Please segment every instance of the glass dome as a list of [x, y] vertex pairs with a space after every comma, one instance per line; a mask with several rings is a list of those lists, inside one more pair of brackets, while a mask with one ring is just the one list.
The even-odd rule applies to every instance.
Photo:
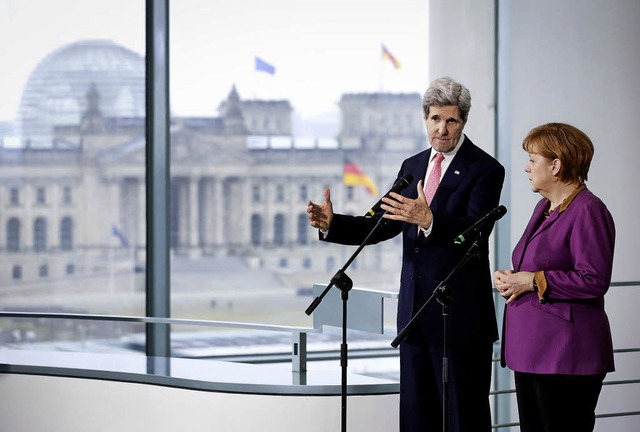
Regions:
[[144, 57], [109, 40], [82, 40], [62, 47], [54, 51], [42, 60], [30, 75], [21, 97], [18, 120], [22, 140], [32, 143], [50, 143], [55, 126], [79, 126], [83, 113], [88, 109], [89, 100], [88, 95], [92, 88], [97, 90], [98, 107], [103, 117], [145, 117], [145, 64]]

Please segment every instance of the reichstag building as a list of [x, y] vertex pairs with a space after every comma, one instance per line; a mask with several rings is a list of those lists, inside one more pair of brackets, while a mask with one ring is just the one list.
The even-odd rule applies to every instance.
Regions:
[[[354, 163], [377, 184], [380, 194], [387, 190], [396, 176], [399, 163], [409, 155], [426, 147], [426, 139], [421, 114], [421, 95], [384, 93], [344, 94], [339, 101], [340, 123], [338, 136], [296, 136], [292, 130], [292, 106], [288, 100], [243, 100], [240, 90], [230, 83], [227, 99], [211, 102], [219, 111], [210, 117], [188, 117], [172, 116], [170, 142], [171, 165], [170, 234], [172, 256], [193, 260], [203, 257], [233, 257], [249, 268], [265, 269], [279, 276], [282, 283], [303, 289], [304, 275], [336, 271], [349, 256], [349, 249], [318, 243], [316, 232], [309, 226], [305, 211], [307, 200], [321, 201], [325, 187], [331, 187], [334, 207], [342, 213], [363, 214], [380, 197], [370, 195], [364, 187], [343, 185], [343, 164]], [[145, 273], [145, 61], [141, 55], [107, 40], [83, 40], [59, 48], [44, 58], [32, 72], [23, 91], [19, 112], [13, 134], [1, 137], [0, 170], [4, 260], [0, 263], [0, 284], [4, 285], [100, 275], [114, 268]], [[396, 278], [400, 263], [399, 241], [366, 252], [352, 265], [354, 271], [369, 275], [367, 282]]]

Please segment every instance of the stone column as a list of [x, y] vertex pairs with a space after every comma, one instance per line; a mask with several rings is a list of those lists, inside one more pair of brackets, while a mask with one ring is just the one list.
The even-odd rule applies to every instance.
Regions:
[[213, 196], [211, 206], [212, 212], [210, 213], [213, 220], [212, 222], [213, 230], [213, 244], [215, 248], [216, 254], [226, 255], [227, 253], [225, 245], [227, 240], [225, 236], [224, 211], [223, 213], [224, 205], [224, 178], [215, 178], [213, 182]]
[[188, 183], [188, 202], [189, 206], [188, 211], [188, 242], [189, 256], [192, 258], [197, 258], [201, 256], [201, 251], [199, 241], [200, 232], [199, 231], [200, 205], [198, 197], [199, 183], [200, 177], [190, 177]]

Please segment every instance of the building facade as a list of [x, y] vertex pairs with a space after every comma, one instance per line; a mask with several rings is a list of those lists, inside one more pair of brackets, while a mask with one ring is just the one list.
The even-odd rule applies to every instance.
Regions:
[[[425, 147], [420, 94], [344, 94], [340, 100], [341, 128], [338, 136], [323, 137], [295, 136], [292, 132], [292, 107], [288, 100], [243, 100], [234, 85], [218, 109], [218, 117], [172, 117], [170, 144], [171, 160], [170, 240], [173, 254], [194, 259], [204, 256], [239, 256], [247, 265], [287, 273], [338, 270], [345, 257], [344, 249], [315, 242], [317, 234], [309, 225], [306, 214], [307, 200], [321, 201], [325, 187], [331, 187], [336, 210], [353, 214], [364, 213], [379, 197], [369, 195], [364, 188], [343, 185], [342, 178], [345, 160], [358, 165], [384, 191], [393, 183], [401, 160]], [[80, 41], [53, 52], [40, 63], [25, 86], [18, 123], [18, 137], [2, 137], [0, 183], [1, 226], [0, 239], [4, 258], [0, 264], [0, 285], [9, 285], [100, 274], [115, 270], [143, 272], [145, 259], [145, 198], [144, 59], [110, 41]], [[397, 272], [400, 261], [398, 247], [393, 246], [368, 255], [354, 265], [360, 270]]]

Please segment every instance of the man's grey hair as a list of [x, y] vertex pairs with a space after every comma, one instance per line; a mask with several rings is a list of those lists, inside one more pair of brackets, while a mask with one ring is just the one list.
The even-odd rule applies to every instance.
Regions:
[[449, 77], [445, 76], [434, 80], [424, 94], [422, 102], [423, 112], [426, 118], [428, 114], [431, 106], [449, 106], [453, 105], [458, 106], [462, 120], [466, 124], [471, 107], [471, 96], [469, 90], [462, 84]]

